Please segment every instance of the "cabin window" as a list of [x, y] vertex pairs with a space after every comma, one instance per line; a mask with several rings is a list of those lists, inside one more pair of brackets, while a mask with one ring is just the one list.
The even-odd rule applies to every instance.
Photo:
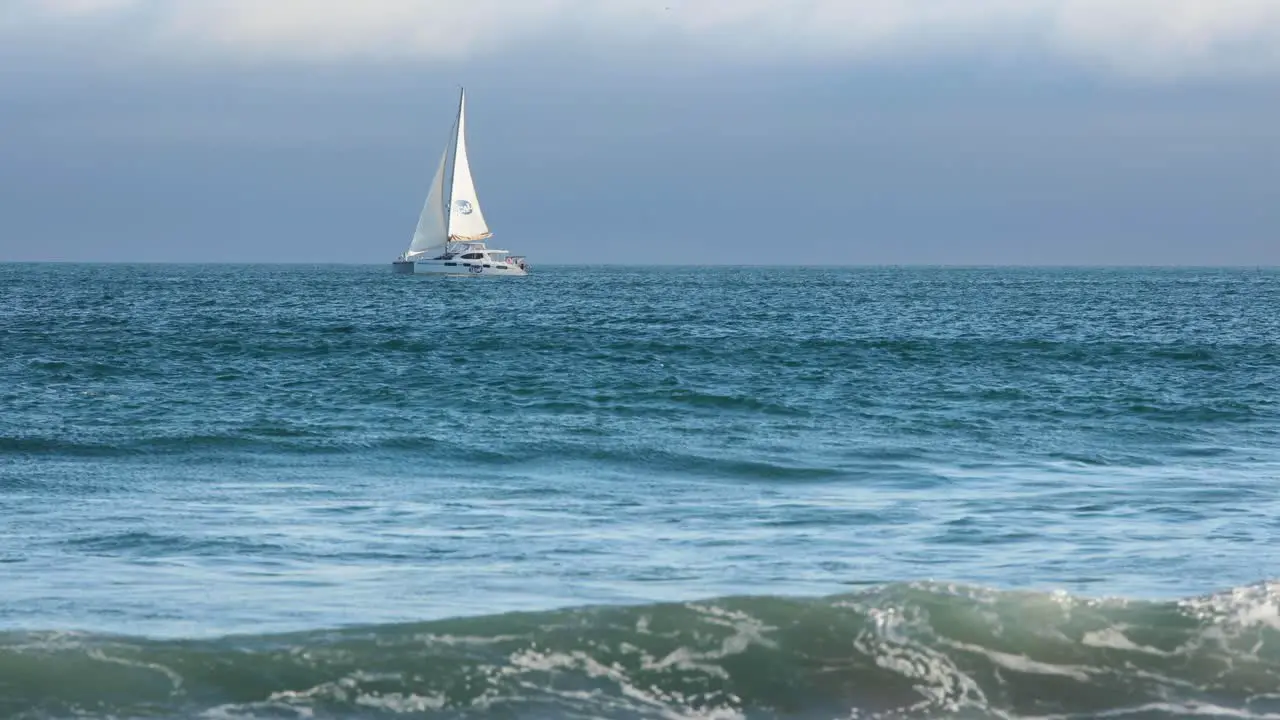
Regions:
[[461, 256], [462, 259], [474, 260], [483, 258], [483, 253], [468, 253]]

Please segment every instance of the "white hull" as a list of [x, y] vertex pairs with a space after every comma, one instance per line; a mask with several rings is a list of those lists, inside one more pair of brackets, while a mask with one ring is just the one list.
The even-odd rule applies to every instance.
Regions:
[[415, 274], [464, 277], [527, 276], [527, 271], [517, 265], [501, 261], [490, 262], [433, 259], [417, 261], [399, 261], [393, 264], [396, 274]]

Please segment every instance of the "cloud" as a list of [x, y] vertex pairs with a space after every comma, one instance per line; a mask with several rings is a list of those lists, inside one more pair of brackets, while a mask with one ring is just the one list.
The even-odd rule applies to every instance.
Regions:
[[438, 61], [508, 55], [546, 46], [575, 49], [605, 58], [672, 51], [727, 63], [814, 60], [854, 63], [900, 58], [1018, 58], [1042, 56], [1105, 72], [1142, 78], [1280, 74], [1280, 0], [464, 0], [6, 0], [9, 9], [0, 13], [0, 38], [26, 40], [26, 48], [63, 51], [68, 47], [97, 45], [112, 54], [170, 62], [305, 63], [369, 60]]

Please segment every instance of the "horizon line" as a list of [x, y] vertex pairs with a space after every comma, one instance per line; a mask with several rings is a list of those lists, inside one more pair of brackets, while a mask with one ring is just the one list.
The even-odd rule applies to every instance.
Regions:
[[[880, 262], [876, 263], [728, 263], [602, 262], [549, 262], [531, 265], [531, 267], [627, 267], [681, 268], [702, 267], [727, 268], [741, 267], [768, 268], [895, 268], [906, 267], [929, 268], [1047, 268], [1098, 269], [1127, 268], [1190, 269], [1202, 268], [1225, 269], [1280, 269], [1280, 264], [1256, 263], [991, 263]], [[278, 260], [10, 260], [0, 259], [0, 265], [192, 265], [237, 266], [271, 265], [278, 266], [316, 266], [375, 267], [391, 263], [377, 262], [330, 261], [303, 262]]]

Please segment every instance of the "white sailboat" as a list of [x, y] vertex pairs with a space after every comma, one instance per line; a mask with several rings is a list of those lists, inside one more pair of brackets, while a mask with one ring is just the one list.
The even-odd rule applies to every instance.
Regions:
[[487, 247], [485, 240], [493, 236], [482, 214], [468, 160], [465, 137], [465, 88], [461, 92], [455, 122], [423, 207], [409, 248], [393, 264], [394, 272], [401, 274], [425, 274], [474, 276], [527, 276], [526, 264], [523, 257], [513, 256], [507, 251]]

